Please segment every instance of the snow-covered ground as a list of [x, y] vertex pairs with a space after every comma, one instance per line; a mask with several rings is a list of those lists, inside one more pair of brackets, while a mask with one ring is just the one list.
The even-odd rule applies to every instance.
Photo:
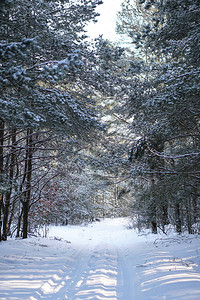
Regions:
[[146, 235], [138, 236], [135, 230], [127, 229], [128, 220], [121, 218], [116, 219], [108, 219], [85, 226], [79, 226], [51, 227], [48, 234], [48, 238], [34, 237], [24, 240], [16, 240], [12, 239], [0, 243], [0, 300], [19, 299], [27, 299], [31, 300], [48, 299], [56, 300], [61, 299], [77, 300], [82, 299], [136, 300], [163, 299], [193, 300], [200, 299], [200, 241], [198, 237], [179, 237], [175, 235], [165, 236]]

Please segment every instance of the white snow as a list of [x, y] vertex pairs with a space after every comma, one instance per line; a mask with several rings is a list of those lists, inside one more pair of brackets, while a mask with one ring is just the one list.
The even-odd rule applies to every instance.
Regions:
[[129, 221], [123, 217], [115, 219], [107, 219], [85, 226], [54, 226], [49, 228], [48, 238], [34, 237], [25, 240], [19, 239], [10, 239], [6, 242], [0, 242], [0, 300], [19, 299], [37, 300], [42, 299], [97, 300], [111, 299], [130, 300], [170, 299], [191, 300], [200, 299], [200, 245], [198, 236], [188, 236], [182, 237], [174, 235], [166, 236], [144, 235], [138, 236], [135, 230], [127, 228]]

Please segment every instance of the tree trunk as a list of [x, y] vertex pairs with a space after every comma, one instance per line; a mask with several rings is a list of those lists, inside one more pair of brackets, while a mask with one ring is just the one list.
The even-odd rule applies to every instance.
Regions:
[[180, 210], [180, 205], [181, 204], [177, 203], [175, 205], [175, 217], [176, 231], [177, 233], [181, 233], [182, 232], [181, 225]]
[[14, 170], [15, 160], [15, 152], [16, 134], [16, 129], [12, 129], [11, 132], [12, 140], [12, 144], [10, 156], [11, 156], [9, 170], [9, 185], [10, 185], [9, 189], [6, 193], [5, 198], [4, 212], [3, 223], [3, 233], [2, 238], [3, 240], [7, 240], [8, 230], [8, 223], [10, 204], [10, 198], [12, 193], [13, 183]]
[[[1, 119], [0, 121], [0, 182], [3, 183], [3, 177], [2, 179], [3, 173], [3, 151], [4, 135], [4, 123]], [[3, 195], [4, 194], [0, 193], [0, 242], [2, 239], [2, 230], [1, 232], [2, 226], [2, 220], [1, 218], [3, 210]]]
[[29, 207], [31, 196], [31, 187], [32, 169], [32, 162], [33, 150], [33, 146], [32, 131], [33, 130], [29, 129], [27, 131], [27, 156], [26, 154], [27, 160], [27, 171], [26, 184], [25, 199], [24, 197], [22, 204], [23, 202], [23, 237], [24, 239], [27, 238], [28, 228], [28, 219]]
[[194, 224], [196, 224], [198, 219], [198, 213], [197, 198], [198, 198], [195, 194], [192, 199], [190, 199], [192, 203], [193, 215], [193, 220]]
[[[161, 203], [160, 208], [161, 209], [160, 214], [160, 220], [163, 232], [165, 232], [165, 225], [169, 224], [168, 223], [168, 202], [167, 198], [163, 195], [163, 191], [161, 189], [160, 193], [160, 197], [159, 201]], [[156, 178], [161, 184], [162, 187], [162, 184], [164, 177], [162, 173], [162, 171], [165, 167], [165, 159], [159, 156], [157, 156], [156, 159], [156, 167], [158, 167], [158, 175], [157, 173]], [[160, 142], [154, 144], [154, 148], [158, 153], [162, 153], [164, 150], [164, 143]], [[158, 204], [159, 207], [159, 202]]]
[[30, 202], [26, 201], [24, 202], [23, 203], [23, 236], [22, 234], [23, 239], [27, 238], [28, 234], [28, 217], [29, 207], [29, 203]]
[[152, 175], [150, 179], [151, 183], [151, 196], [150, 201], [151, 199], [150, 204], [151, 204], [150, 211], [151, 230], [153, 234], [157, 234], [157, 215], [156, 206], [156, 202], [154, 198], [153, 191], [155, 183], [155, 180], [153, 176]]
[[186, 205], [186, 219], [187, 223], [188, 233], [191, 234], [193, 233], [192, 228], [192, 213], [191, 208], [190, 201], [188, 198]]
[[155, 221], [151, 221], [151, 229], [153, 234], [157, 234], [157, 223]]
[[10, 215], [8, 223], [8, 228], [7, 229], [9, 234], [11, 231], [11, 227], [15, 212], [15, 201], [12, 202], [12, 207], [10, 211]]
[[18, 216], [18, 220], [17, 229], [16, 237], [19, 237], [20, 235], [21, 223], [23, 212], [23, 206], [21, 212]]
[[162, 208], [162, 218], [161, 216], [162, 227], [163, 233], [165, 230], [165, 225], [167, 225], [169, 223], [168, 218], [168, 202], [165, 202], [167, 203], [163, 205]]
[[7, 232], [8, 225], [8, 221], [9, 211], [9, 202], [8, 204], [7, 200], [6, 198], [6, 203], [4, 207], [3, 223], [3, 227], [2, 240], [6, 241], [7, 239], [8, 230]]

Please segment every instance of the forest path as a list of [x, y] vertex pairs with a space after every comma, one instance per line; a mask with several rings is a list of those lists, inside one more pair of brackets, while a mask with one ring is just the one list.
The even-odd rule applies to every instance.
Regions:
[[[102, 300], [107, 299], [113, 300], [120, 299], [134, 299], [133, 291], [132, 290], [133, 284], [130, 283], [130, 262], [127, 262], [124, 253], [124, 248], [120, 248], [120, 246], [123, 241], [122, 233], [119, 229], [119, 218], [111, 222], [107, 220], [107, 226], [105, 226], [105, 220], [103, 223], [95, 224], [94, 229], [92, 224], [91, 226], [82, 228], [82, 235], [79, 227], [79, 235], [75, 237], [78, 232], [74, 231], [73, 238], [71, 236], [70, 240], [73, 239], [74, 252], [70, 253], [70, 260], [68, 259], [63, 260], [64, 266], [55, 274], [36, 291], [34, 296], [30, 296], [30, 300], [48, 299], [51, 300], [55, 299], [59, 300], [66, 299], [74, 300], [89, 299], [93, 300], [98, 299]], [[124, 226], [122, 218], [121, 230], [127, 230]], [[55, 235], [56, 228], [53, 229], [51, 234]]]
[[198, 236], [178, 236], [172, 233], [169, 237], [164, 236], [146, 235], [138, 236], [135, 230], [128, 229], [129, 219], [119, 218], [117, 219], [107, 219], [85, 226], [58, 226], [50, 227], [48, 238], [34, 237], [25, 240], [19, 239], [10, 239], [6, 242], [0, 243], [0, 300], [66, 300], [153, 300], [200, 300], [200, 244]]

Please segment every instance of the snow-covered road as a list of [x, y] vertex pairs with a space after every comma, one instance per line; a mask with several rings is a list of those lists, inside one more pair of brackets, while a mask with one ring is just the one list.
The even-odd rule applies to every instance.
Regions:
[[128, 220], [121, 218], [116, 219], [108, 219], [85, 226], [51, 227], [47, 238], [33, 238], [25, 240], [10, 240], [6, 242], [0, 243], [0, 300], [27, 299], [31, 300], [50, 299], [55, 300], [62, 299], [77, 300], [81, 299], [90, 300], [104, 299], [121, 300], [141, 300], [158, 299], [191, 300], [200, 299], [200, 248], [199, 239], [190, 237], [178, 238], [176, 236], [160, 237], [155, 241], [155, 236], [151, 235], [145, 236], [138, 236], [134, 230], [127, 229]]
[[124, 242], [130, 241], [130, 237], [125, 239], [130, 232], [126, 228], [127, 220], [121, 219], [116, 219], [108, 220], [98, 223], [89, 225], [86, 227], [74, 226], [65, 228], [66, 232], [63, 232], [63, 228], [57, 227], [50, 228], [49, 237], [63, 237], [73, 245], [70, 255], [70, 260], [66, 258], [61, 261], [65, 261], [64, 270], [62, 268], [62, 276], [59, 271], [54, 277], [60, 280], [50, 280], [42, 286], [36, 296], [30, 299], [70, 299], [134, 299], [133, 286], [129, 281], [129, 265], [125, 259], [123, 246]]

